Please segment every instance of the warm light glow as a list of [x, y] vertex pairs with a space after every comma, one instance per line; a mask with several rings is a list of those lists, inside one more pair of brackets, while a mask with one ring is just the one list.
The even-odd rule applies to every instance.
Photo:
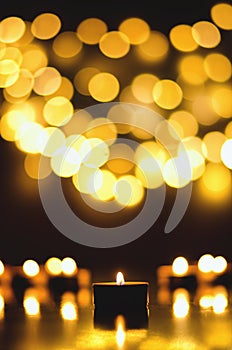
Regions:
[[[101, 174], [101, 178], [99, 177], [94, 180], [99, 181], [94, 183], [94, 186], [96, 186], [96, 192], [92, 193], [92, 196], [97, 199], [103, 201], [108, 201], [114, 198], [114, 188], [116, 181], [116, 176], [108, 170], [103, 170], [100, 170]], [[100, 185], [99, 183], [100, 181]]]
[[122, 176], [118, 178], [115, 184], [114, 189], [114, 194], [116, 199], [118, 203], [124, 206], [130, 206], [128, 207], [134, 206], [140, 202], [143, 198], [144, 194], [144, 188], [142, 185], [141, 181], [136, 178], [135, 176], [131, 175], [122, 175]]
[[82, 160], [82, 163], [87, 166], [89, 166], [95, 168], [99, 167], [106, 163], [109, 157], [109, 147], [106, 142], [105, 143], [102, 139], [95, 137], [94, 138], [90, 138], [85, 140], [83, 143], [83, 147], [88, 147], [86, 148], [90, 150], [87, 152]]
[[217, 293], [219, 294], [216, 294], [213, 300], [213, 305], [212, 303], [213, 310], [215, 314], [220, 314], [224, 312], [228, 305], [228, 297], [221, 293]]
[[62, 263], [60, 259], [55, 257], [51, 257], [46, 261], [45, 266], [46, 269], [49, 274], [52, 275], [56, 276], [61, 274], [62, 270]]
[[212, 162], [219, 163], [221, 162], [221, 149], [226, 140], [226, 136], [221, 132], [217, 131], [211, 131], [204, 135], [203, 139], [201, 140], [203, 141], [202, 146], [203, 153], [206, 159]]
[[5, 302], [4, 298], [0, 293], [0, 320], [4, 318], [4, 314], [5, 312], [4, 313], [5, 309], [4, 311], [5, 306]]
[[20, 68], [24, 68], [28, 70], [32, 73], [34, 73], [40, 69], [46, 67], [48, 63], [48, 58], [44, 50], [40, 48], [40, 47], [33, 44], [34, 45], [28, 45], [24, 51], [23, 56], [23, 60]]
[[132, 17], [124, 20], [119, 26], [119, 30], [127, 35], [132, 45], [136, 45], [140, 44], [144, 42], [148, 39], [150, 32], [150, 28], [147, 22], [140, 18]]
[[55, 127], [45, 127], [40, 133], [38, 137], [37, 147], [41, 154], [48, 157], [52, 157], [58, 149], [61, 149], [65, 144], [65, 134], [59, 129]]
[[192, 33], [192, 28], [190, 25], [184, 24], [180, 24], [175, 26], [171, 29], [169, 34], [170, 40], [173, 46], [178, 50], [182, 52], [190, 52], [195, 50], [198, 46], [197, 42], [194, 39]]
[[61, 83], [58, 89], [53, 93], [49, 95], [45, 96], [44, 97], [45, 100], [48, 100], [54, 97], [63, 97], [67, 99], [67, 100], [71, 100], [74, 94], [74, 88], [72, 82], [67, 78], [63, 76], [61, 76]]
[[21, 69], [20, 68], [18, 77], [14, 84], [11, 85], [6, 88], [6, 92], [11, 96], [17, 98], [19, 98], [25, 96], [30, 93], [31, 93], [34, 83], [34, 78], [32, 74], [29, 70], [25, 69]]
[[163, 176], [164, 180], [170, 187], [179, 188], [186, 186], [192, 179], [190, 164], [184, 156], [183, 158], [181, 153], [179, 157], [171, 158], [165, 162], [163, 169]]
[[33, 260], [26, 260], [23, 264], [23, 270], [26, 275], [30, 277], [34, 277], [34, 276], [38, 275], [38, 274], [40, 270], [40, 268], [37, 262]]
[[208, 309], [212, 307], [214, 299], [213, 295], [209, 294], [205, 294], [207, 295], [204, 295], [200, 298], [199, 303], [200, 307], [204, 309]]
[[102, 36], [99, 42], [99, 47], [102, 53], [106, 56], [110, 58], [117, 59], [123, 57], [127, 55], [130, 49], [130, 43], [129, 39], [125, 33], [118, 31], [109, 31]]
[[44, 118], [47, 122], [49, 124], [55, 126], [62, 126], [66, 124], [72, 117], [74, 110], [72, 103], [66, 98], [62, 96], [58, 96], [52, 98], [48, 100], [44, 107], [43, 114]]
[[116, 143], [110, 147], [110, 153], [109, 158], [107, 162], [107, 166], [113, 173], [118, 174], [125, 174], [127, 173], [133, 168], [134, 164], [133, 160], [134, 158], [134, 153], [133, 149], [129, 146], [123, 143]]
[[42, 40], [47, 40], [52, 38], [56, 36], [57, 35], [61, 28], [61, 21], [58, 16], [52, 13], [42, 13], [34, 18], [34, 19], [31, 26], [31, 31], [34, 36], [35, 37]]
[[98, 138], [104, 141], [107, 145], [111, 145], [116, 141], [117, 137], [117, 129], [114, 123], [107, 118], [99, 117], [100, 118], [96, 118], [89, 122], [88, 127], [88, 128], [85, 133], [86, 138]]
[[232, 96], [232, 91], [231, 87], [220, 87], [222, 88], [218, 88], [212, 95], [212, 105], [214, 110], [220, 117], [225, 118], [230, 118], [232, 114], [232, 102], [231, 104]]
[[118, 315], [116, 319], [116, 341], [119, 348], [122, 348], [125, 342], [126, 337], [125, 326], [125, 321], [123, 316], [119, 315]]
[[76, 34], [75, 32], [70, 31], [66, 31], [57, 35], [54, 40], [52, 46], [53, 50], [57, 56], [61, 57], [62, 58], [70, 58], [74, 57], [80, 53], [82, 49], [83, 45], [83, 44]]
[[77, 173], [79, 169], [81, 164], [81, 160], [80, 156], [76, 150], [71, 147], [63, 147], [62, 149], [57, 152], [53, 157], [52, 155], [50, 166], [51, 164], [51, 168], [55, 174], [61, 177], [67, 178], [72, 176]]
[[0, 61], [0, 88], [4, 88], [8, 87], [12, 85], [17, 81], [19, 74], [19, 67], [17, 63], [14, 60], [10, 59], [5, 59]]
[[214, 262], [214, 257], [210, 254], [204, 254], [203, 257], [202, 255], [198, 261], [198, 267], [199, 271], [203, 272], [204, 273], [208, 273], [212, 271], [213, 270]]
[[118, 272], [116, 278], [116, 284], [119, 285], [123, 285], [125, 283], [124, 276], [122, 272]]
[[223, 163], [227, 168], [232, 169], [232, 156], [231, 158], [232, 150], [232, 138], [226, 140], [223, 144], [221, 148], [221, 159]]
[[159, 62], [165, 59], [168, 53], [169, 49], [169, 42], [166, 36], [162, 33], [158, 31], [150, 31], [150, 33], [146, 41], [136, 46], [137, 52], [140, 57], [144, 60], [148, 62]]
[[0, 259], [0, 276], [3, 275], [3, 274], [5, 270], [5, 268], [3, 263]]
[[227, 263], [226, 259], [222, 256], [218, 256], [214, 258], [213, 267], [213, 272], [218, 273], [223, 273], [227, 268]]
[[25, 313], [29, 316], [39, 316], [40, 314], [40, 304], [37, 299], [38, 298], [34, 297], [30, 296], [32, 297], [25, 297], [24, 302], [23, 300], [23, 304], [25, 311]]
[[159, 81], [158, 77], [152, 74], [147, 73], [136, 75], [132, 82], [131, 87], [133, 93], [137, 100], [144, 103], [151, 103], [153, 102], [153, 98], [152, 91], [155, 84]]
[[90, 194], [95, 193], [101, 187], [102, 183], [102, 175], [100, 169], [82, 164], [81, 165], [78, 172], [72, 176], [72, 181], [76, 189], [82, 193]]
[[89, 91], [91, 96], [96, 100], [100, 102], [108, 102], [114, 100], [118, 94], [120, 88], [118, 80], [113, 74], [105, 72], [100, 72], [102, 73], [95, 74], [90, 80], [88, 86]]
[[186, 110], [179, 110], [172, 113], [171, 114], [168, 120], [171, 121], [175, 121], [181, 129], [182, 133], [182, 137], [185, 138], [192, 136], [194, 136], [198, 133], [199, 127], [198, 123], [194, 115]]
[[69, 275], [73, 275], [78, 272], [76, 271], [78, 270], [77, 265], [74, 259], [70, 258], [71, 257], [67, 257], [63, 259], [61, 263], [62, 272], [66, 275], [71, 276]]
[[188, 261], [183, 257], [178, 257], [176, 258], [175, 258], [172, 264], [172, 268], [173, 272], [177, 275], [182, 276], [186, 274], [188, 270]]
[[20, 39], [23, 35], [26, 27], [24, 22], [21, 18], [13, 16], [12, 17], [8, 17], [4, 19], [0, 22], [0, 41], [8, 44], [13, 43]]
[[202, 180], [205, 187], [209, 190], [213, 192], [217, 192], [219, 194], [223, 191], [228, 190], [230, 189], [231, 183], [231, 174], [229, 169], [228, 169], [223, 165], [219, 163], [208, 163], [207, 165], [206, 163], [206, 168], [204, 173], [202, 176]]
[[221, 2], [223, 3], [217, 3], [211, 7], [211, 15], [212, 19], [217, 26], [222, 29], [227, 30], [231, 30], [232, 28], [232, 20], [231, 22], [232, 14], [232, 5], [226, 2]]
[[90, 94], [88, 87], [89, 82], [92, 77], [100, 72], [96, 67], [86, 67], [79, 70], [74, 77], [74, 85], [77, 91], [83, 95], [87, 96], [91, 95]]
[[77, 320], [78, 316], [77, 311], [77, 307], [74, 302], [68, 301], [64, 301], [61, 306], [61, 315], [64, 320], [73, 321]]
[[204, 83], [207, 79], [208, 78], [204, 68], [204, 59], [202, 56], [195, 54], [189, 54], [191, 55], [184, 56], [180, 58], [179, 67], [179, 71], [181, 75], [181, 78], [188, 83], [195, 85], [198, 85]]
[[89, 45], [93, 45], [98, 44], [101, 37], [106, 33], [108, 28], [107, 27], [106, 23], [102, 20], [98, 18], [88, 18], [84, 20], [80, 22], [80, 23], [77, 27], [76, 31], [79, 38], [82, 42]]
[[204, 60], [204, 64], [205, 70], [209, 78], [217, 82], [224, 82], [231, 78], [232, 72], [232, 68], [230, 60], [225, 55], [217, 53], [211, 53], [206, 56]]
[[183, 93], [179, 85], [174, 81], [167, 79], [166, 79], [158, 81], [155, 85], [152, 91], [153, 98], [156, 104], [161, 107], [165, 109], [173, 109], [177, 107], [181, 102], [182, 101]]
[[[92, 298], [91, 292], [89, 288], [80, 288], [77, 294], [77, 303], [80, 308], [89, 308], [91, 306]], [[79, 282], [79, 279], [78, 280]]]
[[36, 94], [44, 96], [49, 95], [53, 93], [60, 87], [61, 83], [61, 76], [59, 72], [56, 68], [52, 67], [43, 67], [45, 68], [41, 68], [35, 72], [34, 77], [34, 84], [33, 89], [36, 93]]
[[213, 23], [206, 21], [200, 21], [195, 23], [192, 27], [192, 34], [194, 39], [197, 43], [200, 46], [206, 48], [213, 48], [217, 46], [220, 43], [221, 39], [221, 35], [219, 29]]
[[190, 307], [188, 297], [188, 293], [186, 296], [186, 291], [181, 289], [179, 291], [178, 288], [175, 292], [173, 306], [173, 313], [176, 318], [184, 318], [188, 315]]
[[219, 119], [220, 117], [215, 111], [213, 107], [212, 98], [208, 95], [200, 94], [194, 99], [192, 107], [192, 111], [199, 124], [207, 126], [215, 124]]

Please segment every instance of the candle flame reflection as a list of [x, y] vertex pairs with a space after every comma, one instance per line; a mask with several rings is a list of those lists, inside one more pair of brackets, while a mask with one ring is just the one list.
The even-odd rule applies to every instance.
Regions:
[[118, 315], [115, 322], [116, 326], [116, 341], [119, 348], [122, 348], [125, 342], [126, 335], [125, 328], [125, 321], [123, 316], [122, 315]]
[[116, 283], [117, 285], [121, 285], [125, 284], [124, 276], [123, 276], [122, 272], [118, 272], [116, 278]]

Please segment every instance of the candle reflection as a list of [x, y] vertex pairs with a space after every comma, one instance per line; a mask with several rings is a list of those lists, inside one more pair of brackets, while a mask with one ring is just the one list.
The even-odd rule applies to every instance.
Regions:
[[39, 317], [40, 315], [40, 304], [38, 300], [35, 296], [31, 296], [27, 297], [27, 295], [24, 299], [23, 304], [25, 312], [26, 315], [30, 316], [34, 316]]
[[4, 318], [4, 312], [5, 302], [3, 297], [0, 293], [0, 320]]
[[176, 318], [184, 318], [188, 315], [190, 306], [189, 303], [189, 297], [188, 292], [184, 289], [180, 288], [182, 289], [178, 289], [174, 292], [173, 299], [174, 299], [173, 306], [173, 313]]
[[60, 310], [61, 315], [63, 319], [69, 321], [73, 321], [78, 320], [78, 308], [76, 304], [75, 297], [74, 293], [68, 292], [62, 295]]
[[122, 315], [118, 315], [116, 319], [116, 340], [117, 344], [120, 349], [122, 348], [125, 342], [126, 337], [125, 326], [125, 320], [123, 316]]

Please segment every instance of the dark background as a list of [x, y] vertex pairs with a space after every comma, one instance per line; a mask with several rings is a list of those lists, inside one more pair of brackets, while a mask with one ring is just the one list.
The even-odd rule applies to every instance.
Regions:
[[[24, 171], [23, 166], [24, 155], [15, 148], [14, 144], [0, 139], [1, 155], [1, 168], [0, 172], [1, 190], [1, 218], [0, 259], [9, 264], [20, 265], [25, 259], [32, 258], [43, 264], [51, 256], [65, 257], [72, 256], [80, 266], [90, 268], [94, 279], [102, 278], [111, 279], [117, 270], [123, 270], [128, 278], [142, 279], [155, 273], [156, 267], [162, 264], [169, 264], [177, 255], [183, 255], [191, 261], [196, 261], [203, 253], [210, 253], [214, 255], [223, 255], [231, 261], [232, 208], [231, 199], [223, 206], [206, 202], [200, 197], [196, 182], [194, 183], [192, 197], [186, 213], [180, 224], [169, 234], [164, 234], [164, 227], [175, 197], [175, 191], [169, 189], [167, 195], [164, 208], [159, 218], [150, 230], [134, 242], [115, 248], [102, 249], [83, 246], [72, 241], [56, 230], [46, 215], [41, 204], [36, 181], [28, 178]], [[0, 19], [14, 15], [29, 21], [42, 12], [53, 12], [61, 18], [62, 24], [62, 30], [75, 30], [79, 22], [88, 17], [97, 17], [103, 19], [107, 24], [109, 29], [116, 29], [122, 20], [133, 16], [145, 19], [150, 26], [167, 34], [172, 26], [183, 23], [190, 24], [200, 20], [210, 20], [210, 7], [220, 1], [170, 1], [166, 0], [149, 2], [145, 1], [94, 1], [69, 1], [34, 1], [25, 3], [20, 1], [16, 3], [5, 2], [0, 5]]]

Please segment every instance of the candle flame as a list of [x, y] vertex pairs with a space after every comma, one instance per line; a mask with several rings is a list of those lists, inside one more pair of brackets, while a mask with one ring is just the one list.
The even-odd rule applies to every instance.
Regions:
[[126, 336], [125, 327], [125, 321], [123, 316], [122, 315], [118, 315], [115, 322], [116, 326], [116, 341], [119, 348], [122, 348], [124, 344]]
[[123, 272], [118, 272], [117, 274], [116, 281], [117, 285], [123, 285], [125, 282], [124, 277], [122, 273]]

